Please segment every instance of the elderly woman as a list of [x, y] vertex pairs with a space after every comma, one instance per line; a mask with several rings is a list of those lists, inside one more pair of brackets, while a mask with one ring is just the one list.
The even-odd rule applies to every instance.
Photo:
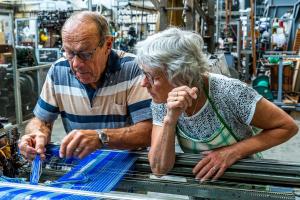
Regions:
[[[141, 85], [147, 88], [153, 99], [152, 105], [153, 123], [151, 147], [148, 156], [153, 173], [157, 175], [166, 174], [173, 167], [175, 160], [175, 139], [176, 135], [183, 152], [202, 153], [204, 156], [193, 169], [196, 179], [203, 181], [210, 179], [214, 180], [222, 176], [225, 170], [240, 159], [251, 156], [256, 157], [257, 153], [282, 143], [286, 141], [297, 133], [298, 128], [293, 119], [283, 111], [257, 93], [257, 92], [240, 81], [217, 74], [210, 73], [206, 58], [202, 51], [203, 43], [202, 37], [195, 33], [175, 28], [171, 28], [148, 37], [137, 45], [137, 60], [145, 75]], [[262, 129], [261, 133], [255, 134], [255, 127]]]

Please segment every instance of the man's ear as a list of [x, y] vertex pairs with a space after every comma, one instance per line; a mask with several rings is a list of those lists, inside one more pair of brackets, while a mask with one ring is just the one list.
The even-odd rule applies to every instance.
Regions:
[[106, 36], [106, 40], [105, 45], [107, 50], [106, 53], [109, 54], [112, 48], [113, 44], [113, 37], [111, 36]]

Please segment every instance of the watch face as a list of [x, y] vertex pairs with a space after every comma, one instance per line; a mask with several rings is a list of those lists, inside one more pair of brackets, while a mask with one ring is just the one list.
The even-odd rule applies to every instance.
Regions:
[[107, 143], [108, 141], [108, 137], [105, 132], [102, 131], [101, 136], [101, 140], [103, 143]]

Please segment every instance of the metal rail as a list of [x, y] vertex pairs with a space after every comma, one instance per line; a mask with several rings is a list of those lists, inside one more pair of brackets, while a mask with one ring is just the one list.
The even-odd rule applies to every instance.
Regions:
[[18, 125], [21, 125], [23, 121], [22, 106], [21, 96], [20, 85], [20, 73], [23, 73], [28, 71], [32, 71], [36, 70], [37, 71], [38, 91], [38, 95], [41, 91], [42, 86], [41, 79], [41, 70], [47, 68], [48, 68], [52, 65], [50, 64], [44, 64], [46, 65], [41, 65], [30, 67], [15, 69], [15, 83], [16, 107], [16, 121]]
[[[191, 196], [196, 197], [212, 199], [229, 200], [235, 199], [250, 200], [300, 200], [300, 163], [289, 163], [280, 161], [263, 159], [244, 159], [238, 162], [228, 169], [222, 177], [216, 181], [206, 181], [202, 183], [195, 179], [192, 173], [192, 169], [195, 165], [204, 156], [193, 154], [177, 154], [175, 166], [168, 175], [161, 178], [153, 178], [147, 157], [147, 152], [139, 151], [133, 152], [138, 158], [135, 165], [135, 168], [127, 172], [117, 188], [117, 191], [127, 191], [135, 193], [144, 193], [148, 191]], [[54, 167], [55, 169], [44, 169], [42, 174], [54, 178], [63, 175], [67, 170], [61, 171], [59, 167], [63, 167], [63, 163], [57, 163], [49, 162], [48, 167]], [[109, 169], [106, 173], [120, 173], [113, 169]], [[67, 164], [68, 170], [73, 165]]]

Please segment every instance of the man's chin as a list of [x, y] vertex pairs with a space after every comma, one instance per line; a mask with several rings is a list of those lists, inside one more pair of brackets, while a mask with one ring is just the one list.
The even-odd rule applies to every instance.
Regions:
[[80, 82], [84, 84], [89, 84], [93, 81], [90, 80], [77, 77]]

